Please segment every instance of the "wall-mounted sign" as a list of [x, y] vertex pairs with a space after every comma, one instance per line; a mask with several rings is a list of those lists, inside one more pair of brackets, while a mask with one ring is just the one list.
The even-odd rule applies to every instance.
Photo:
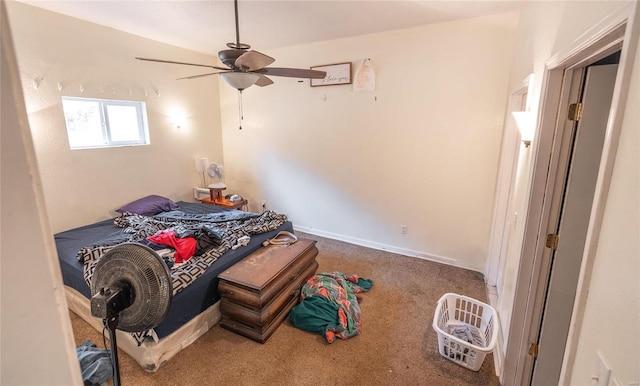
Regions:
[[312, 70], [324, 71], [327, 73], [324, 79], [310, 79], [310, 87], [335, 85], [348, 84], [352, 84], [351, 71], [352, 62], [346, 62], [344, 63], [340, 63], [311, 67]]

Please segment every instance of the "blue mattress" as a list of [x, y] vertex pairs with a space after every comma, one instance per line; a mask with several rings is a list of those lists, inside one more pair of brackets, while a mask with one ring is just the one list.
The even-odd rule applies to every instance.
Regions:
[[[274, 237], [279, 231], [286, 231], [293, 232], [292, 222], [287, 221], [276, 230], [261, 234], [251, 236], [250, 242], [247, 246], [227, 251], [208, 268], [203, 275], [173, 297], [171, 306], [165, 319], [154, 329], [159, 339], [170, 334], [219, 300], [220, 296], [217, 291], [218, 280], [217, 275], [260, 247], [263, 242]], [[54, 236], [62, 273], [64, 284], [73, 288], [89, 299], [91, 295], [90, 289], [83, 277], [83, 264], [77, 260], [76, 255], [81, 248], [95, 243], [121, 229], [113, 226], [113, 218], [59, 233]], [[210, 205], [181, 201], [177, 203], [181, 211], [187, 213], [198, 214], [223, 211], [228, 209]]]

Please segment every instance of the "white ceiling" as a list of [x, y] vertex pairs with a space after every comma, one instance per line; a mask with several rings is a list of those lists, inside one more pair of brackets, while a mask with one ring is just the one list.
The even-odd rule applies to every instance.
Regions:
[[[250, 44], [254, 49], [261, 51], [271, 48], [283, 47], [358, 35], [405, 28], [457, 19], [508, 12], [520, 9], [526, 0], [462, 1], [433, 0], [429, 1], [413, 0], [348, 0], [338, 1], [316, 0], [260, 0], [240, 0], [238, 4], [241, 42]], [[60, 13], [170, 44], [213, 55], [225, 48], [226, 42], [235, 42], [235, 32], [233, 0], [201, 0], [197, 1], [179, 0], [166, 1], [146, 0], [20, 0], [26, 3]]]

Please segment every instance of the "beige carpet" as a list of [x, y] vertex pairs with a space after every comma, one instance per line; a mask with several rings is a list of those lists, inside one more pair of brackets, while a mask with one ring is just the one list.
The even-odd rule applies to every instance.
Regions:
[[[427, 385], [500, 385], [494, 370], [493, 354], [487, 355], [479, 372], [473, 372], [438, 355], [437, 335], [431, 326], [437, 300], [445, 293], [452, 292], [465, 295], [486, 302], [482, 274], [475, 272], [314, 236], [296, 233], [300, 236], [317, 240], [319, 272], [339, 271], [345, 273], [354, 273], [374, 281], [374, 287], [362, 297], [362, 334], [347, 340], [337, 340], [329, 345], [322, 336], [297, 329], [286, 320], [265, 344], [260, 344], [217, 326], [181, 352], [155, 373], [146, 373], [124, 352], [119, 352], [121, 381], [123, 385]], [[101, 347], [103, 336], [74, 314], [70, 313], [77, 345], [89, 338]]]

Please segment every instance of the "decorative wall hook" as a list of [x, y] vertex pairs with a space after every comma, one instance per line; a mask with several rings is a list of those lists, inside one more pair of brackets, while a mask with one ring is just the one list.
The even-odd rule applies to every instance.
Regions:
[[33, 87], [34, 89], [38, 89], [43, 79], [42, 77], [38, 77], [40, 78], [35, 78], [33, 81]]
[[57, 87], [60, 92], [63, 90], [63, 86], [62, 83], [58, 82]]
[[84, 93], [85, 89], [85, 87], [81, 84], [79, 87], [80, 93]]

